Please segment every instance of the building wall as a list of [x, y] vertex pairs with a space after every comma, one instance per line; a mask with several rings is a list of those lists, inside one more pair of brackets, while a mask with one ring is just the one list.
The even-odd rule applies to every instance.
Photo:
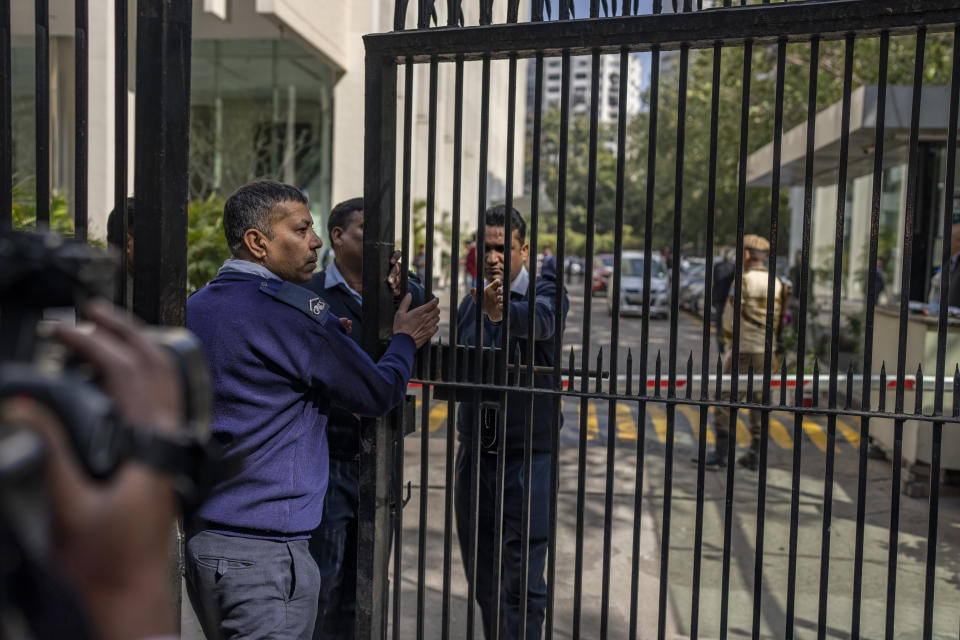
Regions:
[[[193, 41], [292, 41], [317, 58], [317, 68], [332, 69], [335, 83], [332, 100], [332, 165], [327, 173], [326, 196], [312, 196], [322, 210], [313, 212], [323, 225], [329, 205], [363, 192], [364, 66], [363, 34], [392, 30], [393, 6], [392, 0], [204, 0], [193, 4]], [[89, 192], [90, 230], [93, 237], [105, 237], [105, 219], [113, 203], [114, 155], [113, 4], [90, 2], [90, 49]], [[54, 189], [67, 195], [72, 188], [73, 92], [73, 1], [51, 0], [51, 54], [53, 117], [51, 173]], [[470, 63], [465, 72], [462, 202], [464, 220], [476, 220], [479, 178], [479, 134], [480, 82], [479, 64]], [[490, 135], [486, 203], [504, 200], [506, 182], [507, 63], [495, 62], [491, 76]], [[452, 204], [452, 172], [454, 68], [450, 63], [441, 65], [439, 77], [437, 211], [450, 211]], [[412, 174], [413, 200], [426, 197], [428, 67], [420, 64], [416, 69]], [[514, 191], [519, 195], [523, 190], [523, 172], [526, 64], [518, 64], [515, 148]], [[13, 32], [18, 55], [32, 55], [33, 11], [32, 3], [12, 3]], [[128, 175], [132, 193], [133, 157], [136, 1], [129, 0], [130, 26], [129, 129], [131, 133]], [[295, 102], [288, 86], [278, 87], [278, 108], [286, 114]], [[477, 6], [464, 4], [466, 24], [477, 24]], [[506, 3], [495, 4], [495, 21], [505, 20]], [[401, 124], [404, 98], [401, 74], [397, 109]], [[408, 9], [408, 27], [414, 27], [415, 4]], [[445, 6], [438, 2], [439, 22], [445, 24]], [[23, 140], [22, 148], [30, 149], [36, 142]], [[529, 10], [525, 0], [519, 9], [524, 16]], [[32, 86], [25, 77], [25, 92]]]

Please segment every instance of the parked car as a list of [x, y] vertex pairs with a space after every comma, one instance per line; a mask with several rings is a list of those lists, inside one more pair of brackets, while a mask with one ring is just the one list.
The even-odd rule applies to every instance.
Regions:
[[683, 275], [679, 287], [679, 308], [686, 310], [696, 312], [698, 303], [702, 306], [703, 287], [705, 278], [705, 264], [693, 264]]
[[594, 257], [592, 283], [592, 291], [594, 294], [607, 292], [608, 288], [608, 282], [613, 272], [614, 258], [614, 254], [599, 254]]
[[[624, 251], [622, 255], [620, 289], [620, 314], [643, 314], [645, 253], [641, 251]], [[650, 267], [651, 275], [649, 295], [649, 316], [668, 317], [670, 308], [669, 276], [661, 256], [656, 255], [651, 258]], [[607, 287], [608, 314], [613, 315], [614, 301], [612, 287]]]

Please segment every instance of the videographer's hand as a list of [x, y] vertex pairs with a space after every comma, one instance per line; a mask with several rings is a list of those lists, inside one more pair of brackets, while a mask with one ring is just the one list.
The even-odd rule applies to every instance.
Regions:
[[424, 304], [412, 310], [409, 309], [412, 300], [412, 296], [409, 292], [401, 302], [394, 318], [393, 329], [393, 334], [406, 333], [412, 337], [418, 348], [427, 342], [437, 332], [440, 318], [439, 306], [439, 299], [435, 298]]
[[[170, 634], [174, 631], [169, 572], [169, 544], [177, 503], [169, 479], [141, 463], [127, 462], [108, 482], [95, 482], [83, 470], [57, 417], [28, 399], [17, 398], [0, 406], [0, 424], [18, 424], [34, 428], [44, 437], [49, 449], [48, 477], [53, 533], [53, 559], [64, 578], [76, 589], [100, 638], [140, 638]], [[104, 387], [127, 422], [170, 433], [180, 427], [181, 399], [171, 360], [131, 322], [104, 304], [90, 306], [88, 316], [96, 328], [92, 334], [68, 328], [57, 328], [56, 337], [99, 369]]]

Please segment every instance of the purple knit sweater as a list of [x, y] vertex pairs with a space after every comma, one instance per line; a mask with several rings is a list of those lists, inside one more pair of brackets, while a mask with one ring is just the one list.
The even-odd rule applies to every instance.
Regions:
[[212, 438], [226, 448], [222, 461], [218, 459], [217, 481], [198, 513], [208, 529], [240, 535], [285, 539], [307, 537], [320, 523], [328, 477], [327, 422], [331, 404], [363, 416], [381, 416], [402, 400], [412, 369], [416, 345], [408, 335], [397, 334], [377, 364], [347, 336], [336, 316], [326, 315], [319, 321], [259, 290], [264, 279], [250, 274], [231, 272], [222, 274], [187, 300], [187, 326], [203, 343], [210, 369], [213, 393]]

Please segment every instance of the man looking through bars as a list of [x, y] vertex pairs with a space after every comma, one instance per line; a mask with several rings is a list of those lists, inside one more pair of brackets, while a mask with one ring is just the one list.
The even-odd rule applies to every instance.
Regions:
[[[749, 234], [743, 237], [744, 250], [741, 295], [738, 374], [747, 374], [751, 366], [755, 375], [752, 402], [759, 403], [762, 397], [761, 383], [757, 378], [762, 375], [764, 364], [767, 298], [768, 294], [768, 269], [766, 264], [769, 257], [770, 243], [759, 235]], [[726, 467], [730, 440], [730, 422], [731, 412], [728, 407], [716, 406], [714, 410], [714, 427], [716, 431], [716, 448], [704, 460], [704, 468], [716, 470]], [[730, 286], [729, 299], [723, 313], [722, 322], [723, 334], [731, 349], [723, 359], [722, 372], [726, 376], [733, 372], [733, 341], [735, 283]], [[753, 471], [757, 470], [759, 463], [759, 446], [761, 431], [761, 415], [759, 411], [748, 410], [751, 433], [751, 443], [749, 449], [739, 460], [739, 464]], [[773, 331], [775, 337], [782, 323], [786, 289], [782, 282], [775, 276], [773, 298]], [[772, 371], [777, 369], [779, 359], [776, 354], [771, 354]], [[731, 395], [729, 390], [721, 393], [721, 400], [729, 402]], [[741, 401], [747, 397], [744, 389], [738, 394]]]
[[216, 461], [213, 487], [194, 518], [186, 523], [186, 579], [189, 596], [207, 638], [310, 638], [315, 623], [320, 582], [319, 571], [308, 550], [308, 539], [321, 520], [328, 477], [327, 423], [332, 405], [365, 416], [383, 415], [403, 399], [412, 370], [415, 351], [435, 334], [440, 317], [436, 301], [409, 312], [410, 296], [405, 298], [395, 316], [392, 341], [377, 363], [346, 336], [344, 327], [321, 297], [300, 286], [312, 277], [322, 240], [315, 234], [305, 195], [294, 186], [261, 180], [241, 187], [224, 203], [224, 233], [233, 258], [227, 260], [215, 279], [188, 299], [186, 325], [204, 343], [213, 393], [211, 435], [225, 449], [221, 460]]
[[[523, 572], [521, 538], [524, 484], [523, 467], [524, 437], [529, 407], [529, 395], [510, 392], [506, 409], [501, 584], [492, 584], [497, 551], [493, 546], [498, 458], [495, 434], [499, 408], [480, 407], [480, 425], [475, 424], [476, 410], [472, 403], [461, 403], [457, 418], [459, 446], [456, 461], [455, 506], [459, 545], [469, 580], [472, 563], [470, 559], [473, 440], [476, 428], [480, 428], [476, 577], [476, 598], [481, 608], [485, 637], [494, 636], [493, 609], [498, 592], [501, 597], [500, 638], [540, 638], [546, 607], [545, 563], [547, 550], [550, 494], [550, 457], [554, 416], [552, 396], [534, 394], [532, 423], [533, 439], [531, 466], [528, 574], [527, 594], [520, 593]], [[560, 328], [555, 325], [558, 278], [555, 258], [545, 258], [534, 284], [534, 299], [529, 299], [528, 245], [525, 241], [525, 223], [518, 211], [499, 205], [485, 211], [483, 270], [485, 285], [481, 294], [483, 310], [483, 345], [500, 348], [503, 342], [503, 316], [509, 314], [510, 341], [506, 348], [510, 363], [515, 361], [517, 352], [525, 355], [529, 339], [533, 341], [534, 365], [553, 367], [554, 340], [561, 337], [569, 303], [564, 290]], [[475, 345], [476, 302], [473, 294], [465, 297], [458, 310], [458, 334], [460, 345]], [[533, 387], [554, 388], [553, 375], [534, 375]], [[501, 282], [506, 275], [510, 277], [510, 301], [503, 301]], [[506, 216], [511, 215], [511, 239], [508, 247], [505, 236]], [[526, 630], [519, 627], [522, 606], [527, 606]], [[520, 369], [520, 387], [530, 386], [524, 368]], [[534, 304], [534, 326], [528, 326], [529, 304]], [[505, 250], [510, 250], [510, 273], [505, 274]]]
[[[321, 580], [315, 639], [353, 639], [355, 630], [359, 491], [360, 418], [353, 413], [334, 407], [331, 412], [327, 433], [329, 448], [329, 482], [320, 525], [310, 539], [310, 550], [319, 567]], [[327, 225], [335, 259], [324, 270], [314, 275], [304, 287], [321, 296], [329, 305], [330, 311], [342, 320], [347, 319], [351, 328], [350, 337], [358, 344], [362, 343], [362, 268], [364, 213], [362, 198], [354, 198], [336, 205], [331, 211]], [[412, 296], [411, 309], [424, 303], [424, 291], [415, 275], [409, 274], [408, 291]], [[393, 290], [395, 301], [399, 305], [400, 283], [399, 251], [392, 260], [393, 266], [388, 282]]]

